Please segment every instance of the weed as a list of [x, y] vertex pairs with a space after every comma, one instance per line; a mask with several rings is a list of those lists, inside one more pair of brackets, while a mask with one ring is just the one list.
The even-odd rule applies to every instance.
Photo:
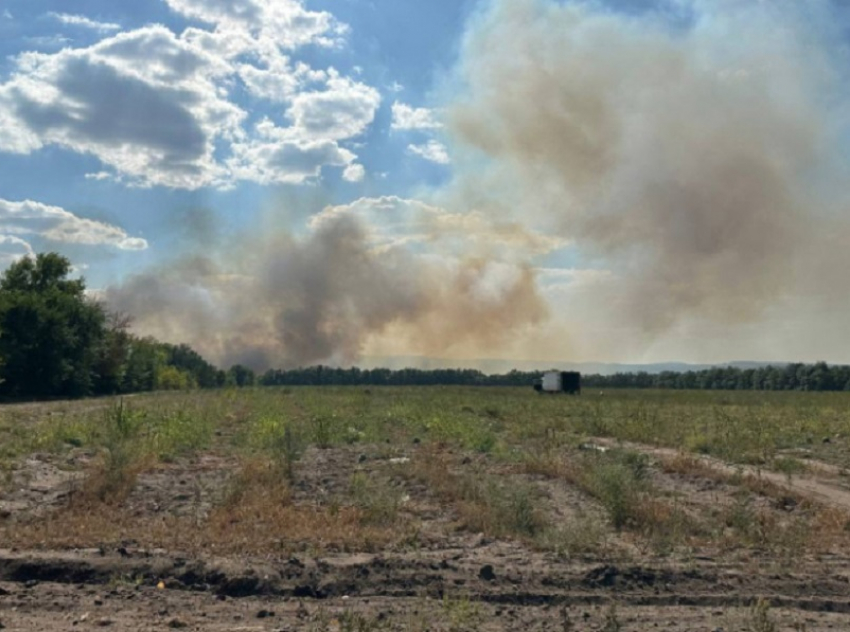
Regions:
[[291, 483], [295, 480], [294, 469], [295, 463], [300, 459], [303, 448], [297, 440], [291, 428], [287, 425], [282, 435], [275, 444], [275, 452], [281, 467], [287, 480]]
[[364, 615], [350, 610], [346, 610], [338, 616], [339, 632], [371, 632], [383, 629], [385, 627], [378, 618], [368, 617]]
[[351, 481], [351, 496], [356, 507], [361, 509], [364, 523], [381, 526], [391, 526], [398, 521], [398, 513], [402, 502], [401, 495], [398, 490], [394, 489], [385, 481], [381, 479], [371, 479], [362, 473], [355, 473]]
[[453, 472], [444, 457], [438, 453], [431, 453], [414, 460], [408, 475], [421, 480], [442, 498], [454, 503], [465, 527], [470, 530], [483, 532], [493, 536], [511, 536], [533, 539], [546, 531], [549, 526], [548, 521], [538, 506], [539, 491], [530, 485], [507, 478], [496, 480], [485, 476], [479, 472]]
[[250, 426], [248, 437], [248, 444], [253, 450], [266, 454], [274, 464], [278, 474], [291, 484], [295, 481], [295, 468], [297, 463], [302, 457], [305, 446], [303, 435], [294, 428], [292, 423], [286, 423], [282, 421], [279, 415], [259, 416], [259, 418]]
[[778, 629], [770, 614], [770, 602], [760, 597], [750, 608], [746, 629], [750, 632], [776, 632]]
[[370, 617], [349, 609], [337, 614], [333, 614], [321, 608], [310, 620], [307, 630], [311, 632], [370, 632], [388, 629], [380, 617]]
[[605, 527], [600, 519], [590, 515], [581, 513], [561, 523], [555, 528], [550, 527], [538, 535], [534, 542], [542, 549], [553, 551], [559, 556], [565, 558], [587, 555], [598, 555], [604, 547], [606, 538]]
[[807, 471], [806, 465], [798, 459], [791, 457], [778, 457], [773, 460], [773, 469], [785, 475], [790, 485], [793, 475], [801, 475]]
[[756, 514], [746, 496], [739, 495], [735, 503], [726, 510], [723, 516], [723, 520], [726, 526], [747, 537], [749, 537], [756, 522]]
[[585, 486], [605, 507], [615, 529], [619, 530], [625, 527], [635, 516], [641, 504], [643, 495], [648, 489], [646, 478], [646, 457], [625, 451], [614, 451], [588, 459]]
[[312, 430], [312, 437], [316, 446], [322, 449], [330, 448], [335, 442], [339, 424], [336, 414], [319, 414], [313, 416], [311, 420]]
[[120, 400], [103, 413], [103, 450], [101, 464], [89, 477], [84, 487], [82, 499], [95, 499], [101, 502], [119, 502], [128, 494], [134, 484], [138, 468], [143, 456], [135, 439], [139, 432], [144, 415], [133, 411]]
[[482, 622], [482, 617], [479, 604], [470, 600], [468, 597], [462, 597], [454, 598], [444, 595], [442, 603], [442, 610], [448, 620], [450, 632], [465, 632], [478, 630]]

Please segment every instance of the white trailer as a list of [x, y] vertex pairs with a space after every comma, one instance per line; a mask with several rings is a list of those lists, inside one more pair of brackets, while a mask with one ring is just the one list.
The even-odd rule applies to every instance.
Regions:
[[534, 387], [538, 392], [553, 393], [565, 392], [572, 394], [580, 394], [581, 388], [581, 375], [577, 372], [565, 372], [554, 370], [544, 372], [540, 379], [535, 381]]

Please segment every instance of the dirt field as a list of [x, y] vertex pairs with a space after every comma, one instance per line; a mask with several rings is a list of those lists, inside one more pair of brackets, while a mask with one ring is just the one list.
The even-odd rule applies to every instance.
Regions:
[[[56, 406], [6, 408], [3, 437], [11, 443], [15, 428], [44, 431], [48, 413], [64, 419], [61, 446], [25, 440], [7, 455], [0, 480], [0, 626], [4, 630], [60, 630], [106, 628], [125, 630], [459, 630], [746, 631], [850, 629], [850, 489], [837, 446], [829, 445], [830, 459], [807, 458], [802, 471], [776, 471], [770, 464], [741, 464], [661, 446], [592, 435], [574, 423], [566, 438], [550, 428], [514, 436], [512, 412], [480, 394], [449, 397], [441, 404], [488, 420], [496, 441], [473, 450], [462, 440], [426, 436], [418, 421], [378, 431], [366, 421], [401, 414], [385, 393], [376, 393], [368, 404], [339, 400], [360, 413], [342, 416], [340, 437], [356, 429], [356, 441], [317, 435], [293, 451], [289, 470], [250, 438], [267, 425], [264, 404], [220, 399], [195, 408], [194, 425], [210, 415], [209, 436], [186, 449], [167, 449], [157, 458], [140, 449], [117, 470], [106, 467], [120, 448], [81, 429], [82, 418], [104, 423], [99, 411], [109, 402], [56, 412]], [[277, 403], [290, 419], [316, 419], [314, 395], [288, 394]], [[553, 419], [573, 401], [545, 402], [537, 413]], [[150, 412], [140, 427], [162, 428]], [[142, 434], [127, 434], [129, 445], [140, 445]]]

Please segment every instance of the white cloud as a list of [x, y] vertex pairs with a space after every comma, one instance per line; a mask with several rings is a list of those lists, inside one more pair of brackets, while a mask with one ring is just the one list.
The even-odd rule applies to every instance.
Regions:
[[4, 9], [2, 15], [4, 19], [10, 20], [14, 19], [12, 14], [8, 9]]
[[431, 140], [424, 144], [412, 144], [408, 146], [408, 151], [413, 154], [419, 156], [424, 159], [439, 164], [449, 164], [451, 161], [446, 148], [441, 142]]
[[107, 166], [144, 184], [159, 184], [173, 187], [194, 188], [216, 182], [222, 175], [213, 158], [214, 144], [219, 137], [238, 137], [244, 112], [218, 95], [213, 79], [224, 71], [215, 59], [179, 40], [164, 27], [154, 26], [115, 36], [89, 48], [63, 50], [56, 54], [26, 53], [17, 58], [19, 72], [8, 82], [0, 87], [0, 119], [10, 119], [13, 133], [0, 133], [1, 149], [25, 153], [54, 143], [76, 152], [95, 155]]
[[355, 216], [367, 229], [372, 243], [376, 249], [385, 250], [401, 246], [410, 247], [416, 244], [428, 244], [429, 252], [463, 256], [486, 255], [512, 261], [524, 261], [530, 257], [544, 255], [562, 248], [570, 243], [562, 238], [545, 235], [518, 223], [499, 221], [478, 210], [461, 213], [454, 212], [416, 200], [390, 196], [375, 198], [361, 198], [349, 204], [327, 207], [310, 219], [310, 227], [316, 229], [345, 215]]
[[343, 171], [343, 179], [349, 182], [355, 183], [360, 182], [365, 178], [365, 168], [360, 164], [351, 164]]
[[234, 176], [240, 179], [255, 181], [264, 184], [281, 183], [298, 184], [313, 180], [320, 176], [322, 168], [326, 166], [347, 167], [356, 159], [356, 155], [331, 140], [291, 140], [280, 137], [283, 130], [276, 128], [267, 130], [265, 139], [234, 144], [234, 157], [228, 162]]
[[87, 173], [84, 177], [88, 180], [93, 180], [98, 181], [109, 180], [113, 178], [113, 174], [108, 173], [110, 172], [100, 171], [102, 172]]
[[44, 49], [56, 49], [64, 47], [71, 42], [70, 38], [60, 34], [55, 34], [53, 35], [29, 36], [24, 38], [27, 44], [35, 48]]
[[392, 106], [392, 123], [391, 128], [395, 130], [421, 130], [438, 129], [444, 126], [436, 119], [434, 110], [423, 108], [416, 108], [396, 101]]
[[63, 13], [51, 12], [47, 14], [53, 18], [66, 25], [91, 29], [100, 32], [112, 32], [121, 30], [120, 24], [96, 21], [84, 16]]
[[21, 202], [16, 202], [0, 199], [0, 235], [3, 239], [2, 243], [14, 243], [20, 245], [24, 242], [17, 235], [36, 235], [51, 241], [64, 243], [88, 245], [108, 245], [124, 250], [142, 250], [148, 247], [146, 240], [128, 236], [124, 230], [116, 226], [93, 220], [81, 218], [61, 208], [28, 200]]
[[174, 11], [216, 26], [220, 31], [247, 31], [257, 39], [269, 38], [285, 49], [293, 49], [308, 44], [316, 44], [324, 46], [333, 46], [338, 44], [347, 31], [347, 27], [335, 20], [331, 13], [306, 10], [298, 0], [165, 0]]
[[293, 133], [305, 138], [316, 139], [332, 139], [336, 140], [352, 138], [362, 133], [373, 120], [376, 111], [380, 103], [380, 96], [376, 89], [342, 76], [332, 69], [329, 74], [325, 90], [300, 93], [295, 97], [287, 113], [293, 122]]
[[[347, 30], [328, 13], [305, 10], [299, 0], [280, 0], [270, 3], [248, 0], [166, 0], [171, 8], [214, 29], [190, 27], [179, 36], [160, 24], [106, 37], [93, 46], [48, 53], [24, 52], [14, 60], [16, 68], [6, 83], [0, 83], [0, 151], [28, 154], [52, 145], [98, 158], [104, 167], [87, 177], [120, 181], [135, 186], [165, 186], [175, 188], [230, 187], [239, 180], [302, 183], [320, 176], [323, 167], [344, 167], [348, 178], [358, 175], [358, 168], [349, 168], [358, 156], [338, 143], [362, 134], [373, 121], [381, 99], [377, 90], [330, 69], [315, 69], [290, 57], [293, 50], [306, 44], [335, 45]], [[247, 130], [248, 111], [257, 111], [252, 98], [280, 104], [277, 120]], [[53, 14], [67, 23], [82, 23], [83, 17]], [[236, 94], [249, 97], [237, 105]]]

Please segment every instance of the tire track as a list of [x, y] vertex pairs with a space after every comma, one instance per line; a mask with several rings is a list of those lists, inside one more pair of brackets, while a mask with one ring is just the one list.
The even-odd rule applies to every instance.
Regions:
[[[641, 453], [659, 459], [673, 459], [684, 455], [693, 459], [697, 462], [727, 476], [742, 475], [767, 482], [797, 494], [809, 500], [850, 513], [850, 491], [828, 481], [821, 477], [801, 475], [789, 476], [747, 465], [733, 465], [714, 457], [686, 452], [680, 450], [617, 440], [609, 438], [593, 438], [587, 443], [608, 449], [621, 448]], [[826, 464], [819, 464], [812, 470], [817, 471], [834, 472], [834, 468]]]

